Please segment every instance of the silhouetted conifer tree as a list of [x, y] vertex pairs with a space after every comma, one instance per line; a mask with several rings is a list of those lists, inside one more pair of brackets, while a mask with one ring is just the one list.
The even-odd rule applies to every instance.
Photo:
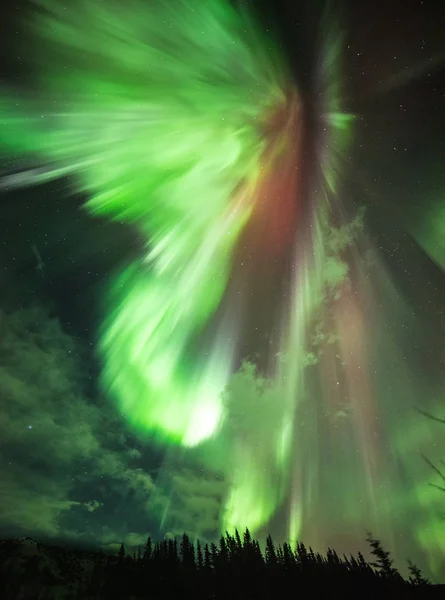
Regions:
[[357, 557], [357, 561], [360, 568], [368, 570], [370, 568], [363, 555], [359, 550]]
[[125, 558], [125, 550], [124, 543], [121, 543], [121, 545], [119, 549], [118, 554], [119, 562], [123, 562]]
[[327, 553], [327, 559], [328, 563], [335, 565], [339, 565], [341, 561], [340, 560], [336, 552], [330, 548], [328, 548]]
[[211, 553], [211, 562], [213, 569], [217, 569], [219, 561], [218, 550], [217, 546], [213, 543], [211, 543], [210, 551]]
[[235, 539], [237, 546], [239, 550], [241, 549], [243, 545], [241, 539], [240, 535], [237, 529], [235, 529]]
[[168, 540], [166, 543], [167, 547], [167, 555], [169, 564], [172, 568], [177, 566], [179, 562], [178, 550], [177, 543], [176, 539], [172, 540]]
[[295, 558], [291, 548], [289, 544], [285, 542], [283, 545], [283, 565], [286, 570], [288, 570], [292, 569], [295, 565]]
[[226, 540], [222, 535], [219, 542], [219, 562], [221, 567], [225, 567], [227, 564], [229, 555]]
[[143, 557], [143, 561], [146, 563], [150, 561], [152, 557], [152, 541], [150, 536], [148, 536], [145, 546], [144, 551]]
[[180, 556], [181, 564], [188, 569], [193, 569], [195, 566], [195, 551], [194, 547], [186, 533], [184, 533], [181, 540], [180, 545]]
[[424, 577], [421, 571], [412, 561], [408, 560], [408, 567], [410, 575], [409, 580], [412, 584], [417, 586], [424, 585], [429, 585], [432, 583], [428, 579]]
[[229, 562], [233, 562], [236, 558], [238, 553], [237, 552], [237, 546], [235, 538], [232, 536], [227, 532], [226, 531], [225, 542], [228, 553], [228, 558]]
[[197, 565], [200, 571], [201, 570], [204, 568], [204, 562], [203, 555], [200, 542], [198, 539], [197, 544]]
[[396, 577], [400, 577], [398, 571], [392, 566], [393, 562], [390, 556], [390, 552], [383, 549], [380, 541], [373, 538], [372, 534], [368, 532], [367, 540], [370, 545], [372, 549], [371, 554], [377, 558], [376, 562], [370, 564], [375, 567], [381, 575], [389, 578]]
[[284, 556], [282, 548], [279, 544], [277, 548], [276, 547], [276, 551], [277, 563], [282, 567], [284, 564]]
[[347, 563], [350, 569], [350, 570], [357, 571], [359, 570], [359, 566], [358, 562], [355, 557], [351, 555], [347, 559]]
[[266, 537], [265, 557], [266, 565], [269, 567], [274, 567], [277, 565], [278, 561], [274, 543], [270, 534]]
[[211, 556], [209, 548], [208, 543], [206, 543], [204, 549], [204, 566], [206, 570], [210, 571], [210, 570], [212, 566]]
[[296, 546], [295, 555], [298, 563], [303, 567], [308, 564], [309, 561], [308, 552], [303, 542], [297, 542]]
[[253, 541], [249, 530], [247, 527], [243, 535], [243, 547], [248, 547], [252, 546], [252, 541]]
[[262, 563], [264, 563], [264, 559], [262, 553], [259, 543], [257, 540], [253, 540], [252, 545], [255, 554], [258, 560]]

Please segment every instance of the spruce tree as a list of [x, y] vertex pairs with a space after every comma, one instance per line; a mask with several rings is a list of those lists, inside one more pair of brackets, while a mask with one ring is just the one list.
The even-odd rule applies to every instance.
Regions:
[[277, 565], [278, 559], [277, 561], [277, 556], [274, 544], [270, 534], [267, 537], [266, 541], [265, 556], [265, 560], [268, 567], [273, 567]]
[[246, 529], [243, 536], [243, 544], [244, 548], [249, 547], [252, 545], [252, 538], [250, 532], [248, 528], [246, 528]]
[[124, 543], [122, 542], [118, 552], [118, 556], [119, 562], [123, 562], [125, 558], [125, 550]]
[[432, 583], [428, 579], [424, 577], [419, 567], [416, 566], [412, 561], [408, 560], [408, 567], [410, 575], [409, 580], [413, 585], [429, 585]]
[[242, 543], [240, 535], [237, 529], [235, 529], [235, 539], [238, 549], [241, 549], [243, 544]]
[[151, 560], [153, 552], [152, 547], [152, 541], [150, 536], [148, 536], [145, 546], [144, 550], [143, 559], [145, 563], [149, 562]]
[[372, 549], [371, 554], [377, 558], [376, 562], [370, 564], [375, 567], [380, 574], [385, 577], [392, 578], [396, 577], [400, 577], [398, 571], [393, 566], [393, 561], [390, 556], [390, 552], [383, 549], [381, 542], [373, 537], [371, 533], [368, 533], [367, 540], [370, 545]]
[[226, 540], [223, 536], [221, 536], [219, 544], [219, 561], [221, 566], [225, 566], [228, 562], [228, 554], [229, 556]]
[[204, 561], [201, 546], [199, 539], [197, 542], [197, 564], [200, 571], [204, 568]]
[[204, 549], [204, 566], [206, 570], [210, 570], [212, 566], [211, 556], [209, 548], [208, 543], [206, 543]]
[[180, 556], [182, 565], [188, 568], [192, 568], [195, 567], [195, 552], [193, 544], [190, 541], [188, 535], [184, 533], [181, 540], [180, 547]]
[[211, 563], [214, 570], [217, 570], [219, 566], [219, 557], [218, 550], [217, 546], [213, 543], [211, 543]]

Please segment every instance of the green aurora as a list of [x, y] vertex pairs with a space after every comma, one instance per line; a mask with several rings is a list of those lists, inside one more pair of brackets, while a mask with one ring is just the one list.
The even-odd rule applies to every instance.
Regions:
[[[438, 572], [443, 564], [445, 525], [439, 514], [444, 501], [430, 485], [435, 476], [426, 469], [419, 478], [414, 462], [419, 452], [430, 453], [431, 422], [415, 423], [416, 386], [385, 320], [411, 318], [365, 229], [363, 210], [346, 213], [340, 195], [342, 174], [354, 130], [354, 118], [343, 109], [341, 71], [342, 37], [328, 17], [323, 25], [318, 72], [317, 131], [310, 140], [304, 126], [308, 111], [284, 57], [246, 9], [233, 8], [226, 0], [80, 1], [64, 6], [54, 0], [40, 0], [28, 16], [27, 31], [40, 48], [33, 58], [34, 99], [5, 90], [0, 101], [2, 152], [12, 167], [3, 180], [5, 187], [33, 185], [68, 176], [76, 191], [87, 195], [87, 212], [131, 225], [145, 243], [140, 258], [111, 276], [108, 294], [103, 299], [103, 321], [97, 345], [103, 363], [102, 386], [132, 430], [142, 439], [154, 439], [169, 449], [166, 464], [184, 455], [224, 475], [225, 489], [219, 517], [221, 531], [246, 528], [261, 533], [278, 513], [283, 515], [288, 540], [307, 539], [318, 548], [347, 528], [346, 544], [362, 538], [365, 528], [381, 534], [393, 549], [405, 547], [396, 534], [399, 524], [409, 522], [412, 536], [427, 555], [432, 569]], [[243, 337], [249, 335], [250, 285], [266, 294], [277, 283], [287, 296], [266, 325], [270, 340], [258, 366], [243, 345]], [[391, 411], [390, 388], [405, 398], [406, 412], [400, 417]], [[171, 502], [158, 502], [160, 520], [167, 521]], [[315, 159], [304, 167], [302, 157], [308, 143], [314, 150]], [[430, 253], [427, 240], [439, 248], [427, 231], [420, 242]], [[378, 310], [383, 298], [389, 309], [385, 316]], [[428, 407], [440, 411], [440, 397]], [[195, 535], [207, 533], [197, 521]]]

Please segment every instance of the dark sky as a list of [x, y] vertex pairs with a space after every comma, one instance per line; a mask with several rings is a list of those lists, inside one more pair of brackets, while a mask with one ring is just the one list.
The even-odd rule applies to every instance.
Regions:
[[[64, 179], [31, 189], [0, 192], [0, 328], [0, 379], [1, 401], [11, 407], [0, 430], [4, 444], [0, 468], [5, 485], [0, 493], [0, 535], [25, 534], [112, 546], [125, 539], [128, 545], [142, 543], [148, 531], [156, 535], [196, 526], [196, 513], [202, 511], [201, 529], [209, 535], [217, 524], [217, 505], [226, 490], [216, 475], [196, 466], [194, 453], [171, 456], [153, 442], [136, 438], [98, 386], [99, 363], [95, 351], [104, 292], [111, 275], [140, 254], [144, 241], [129, 225], [91, 217], [82, 207], [87, 197], [71, 193], [72, 181]], [[342, 172], [341, 190], [348, 212], [365, 205], [365, 231], [380, 254], [381, 266], [405, 306], [417, 314], [421, 327], [415, 364], [418, 388], [439, 393], [442, 377], [445, 279], [440, 258], [419, 240], [419, 227], [443, 200], [445, 189], [445, 43], [443, 33], [445, 4], [434, 1], [387, 1], [331, 3], [330, 13], [322, 2], [262, 2], [255, 5], [265, 26], [269, 26], [283, 48], [304, 102], [307, 139], [317, 124], [315, 71], [319, 60], [322, 14], [336, 15], [344, 33], [343, 66], [345, 110], [355, 114], [354, 138]], [[28, 3], [20, 1], [0, 7], [0, 84], [17, 86], [29, 94], [29, 47], [19, 26]], [[414, 331], [401, 325], [397, 343], [411, 353]], [[172, 506], [169, 520], [158, 522], [166, 505]], [[346, 549], [352, 542], [346, 535], [337, 537]], [[428, 562], [420, 551], [420, 561]]]

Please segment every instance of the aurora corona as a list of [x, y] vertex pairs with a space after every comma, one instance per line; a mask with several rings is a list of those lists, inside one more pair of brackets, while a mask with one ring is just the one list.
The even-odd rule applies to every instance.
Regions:
[[[374, 484], [381, 460], [373, 432], [377, 430], [372, 374], [361, 368], [369, 362], [364, 339], [369, 324], [363, 311], [376, 309], [375, 291], [364, 274], [363, 247], [378, 264], [378, 254], [363, 234], [363, 213], [345, 217], [337, 190], [354, 118], [343, 110], [340, 73], [341, 37], [332, 24], [325, 24], [315, 79], [317, 103], [310, 107], [317, 124], [311, 138], [305, 126], [308, 108], [280, 52], [246, 8], [235, 8], [226, 0], [78, 1], [63, 5], [55, 0], [36, 0], [27, 22], [29, 35], [36, 38], [39, 49], [33, 58], [33, 91], [25, 101], [8, 88], [0, 96], [2, 154], [10, 167], [1, 182], [4, 187], [32, 185], [68, 176], [76, 191], [87, 196], [85, 207], [90, 213], [128, 224], [143, 239], [139, 258], [110, 277], [109, 292], [103, 300], [103, 321], [97, 345], [103, 362], [102, 385], [128, 423], [142, 437], [149, 436], [172, 448], [211, 447], [206, 457], [221, 456], [214, 466], [226, 473], [227, 493], [220, 515], [221, 529], [245, 528], [260, 531], [286, 502], [288, 538], [295, 539], [305, 527], [322, 486], [317, 472], [324, 459], [309, 438], [322, 436], [318, 415], [350, 415], [351, 426], [346, 436], [332, 430], [325, 434], [339, 463], [345, 465], [338, 504], [332, 507], [333, 520], [339, 520], [343, 489], [353, 489], [357, 480], [368, 495], [368, 504], [347, 514], [357, 527], [363, 515], [375, 520], [378, 501], [382, 526], [389, 520], [389, 496], [377, 498]], [[268, 345], [257, 370], [247, 361], [252, 353], [244, 342], [265, 324], [249, 322], [252, 295], [264, 306]], [[267, 293], [276, 286], [283, 290], [284, 303], [273, 315]], [[358, 479], [347, 479], [351, 462], [348, 441], [356, 447]], [[392, 291], [382, 266], [372, 277], [391, 298]], [[426, 548], [437, 543], [419, 532], [416, 536]], [[255, 398], [242, 386], [251, 380]], [[318, 405], [309, 398], [322, 397]]]
[[[310, 218], [319, 229], [325, 205], [313, 202], [314, 213], [303, 217], [301, 185], [302, 103], [282, 59], [247, 12], [234, 10], [225, 0], [134, 3], [123, 11], [115, 1], [106, 7], [99, 2], [81, 1], [67, 8], [49, 0], [43, 0], [32, 17], [31, 30], [44, 45], [36, 60], [37, 83], [46, 82], [37, 102], [46, 107], [43, 115], [33, 113], [33, 106], [22, 112], [23, 103], [3, 102], [5, 148], [38, 166], [5, 178], [4, 185], [31, 184], [73, 174], [77, 189], [89, 195], [86, 207], [90, 212], [133, 224], [145, 238], [145, 255], [113, 277], [105, 306], [106, 313], [99, 342], [103, 363], [102, 385], [115, 399], [123, 415], [136, 430], [182, 446], [193, 446], [218, 435], [228, 415], [221, 396], [239, 358], [241, 318], [229, 300], [205, 349], [195, 341], [217, 311], [229, 283], [235, 247], [247, 226], [247, 244], [259, 245], [263, 256], [291, 253], [299, 220]], [[268, 361], [282, 395], [263, 460], [255, 463], [255, 440], [232, 440], [238, 451], [222, 525], [258, 528], [270, 518], [284, 497], [288, 485], [295, 401], [300, 390], [306, 323], [312, 309], [308, 295], [310, 270], [294, 286], [298, 307], [289, 306], [279, 344], [280, 351], [293, 358], [286, 368]], [[326, 49], [332, 88], [326, 90], [327, 111], [323, 115], [335, 148], [337, 132], [345, 128], [350, 119], [341, 113], [331, 68], [335, 66], [335, 46]], [[323, 173], [332, 186], [335, 176], [330, 165]]]
[[[52, 56], [39, 55], [40, 76], [47, 84], [41, 103], [52, 111], [39, 116], [10, 114], [3, 135], [7, 147], [44, 166], [9, 178], [6, 183], [42, 181], [68, 174], [75, 175], [77, 188], [89, 194], [87, 210], [135, 225], [146, 238], [146, 251], [137, 264], [130, 265], [113, 281], [100, 346], [104, 361], [103, 381], [130, 422], [137, 428], [189, 447], [214, 434], [222, 417], [220, 396], [232, 368], [234, 345], [216, 341], [206, 355], [194, 355], [190, 344], [218, 307], [228, 279], [233, 248], [242, 229], [255, 207], [263, 181], [269, 179], [286, 136], [285, 123], [269, 135], [267, 114], [286, 102], [284, 69], [280, 59], [271, 52], [247, 15], [238, 14], [225, 1], [198, 2], [135, 2], [123, 12], [116, 1], [106, 8], [99, 2], [79, 2], [67, 9], [54, 2], [39, 2], [40, 11], [33, 14], [32, 29], [45, 43]], [[224, 323], [224, 334], [233, 326]]]
[[[87, 209], [92, 213], [133, 224], [145, 238], [145, 254], [114, 277], [105, 303], [106, 313], [99, 342], [103, 363], [102, 385], [114, 397], [121, 412], [135, 429], [168, 442], [192, 447], [217, 434], [225, 417], [221, 397], [236, 362], [240, 323], [227, 314], [219, 319], [216, 333], [205, 349], [195, 347], [200, 333], [219, 307], [231, 273], [233, 252], [244, 226], [252, 219], [258, 224], [253, 233], [272, 249], [282, 235], [280, 223], [288, 218], [296, 190], [296, 154], [300, 112], [298, 91], [293, 87], [280, 54], [272, 49], [248, 12], [234, 10], [225, 0], [134, 3], [123, 11], [116, 1], [106, 6], [99, 2], [81, 1], [66, 8], [55, 2], [43, 0], [32, 14], [30, 30], [42, 44], [36, 60], [36, 80], [41, 91], [34, 105], [27, 107], [4, 94], [2, 106], [4, 149], [37, 166], [4, 178], [4, 186], [33, 184], [73, 174], [77, 190], [88, 194]], [[43, 115], [35, 113], [37, 104], [44, 107]], [[276, 205], [277, 193], [287, 197]], [[272, 216], [276, 226], [269, 227]]]

